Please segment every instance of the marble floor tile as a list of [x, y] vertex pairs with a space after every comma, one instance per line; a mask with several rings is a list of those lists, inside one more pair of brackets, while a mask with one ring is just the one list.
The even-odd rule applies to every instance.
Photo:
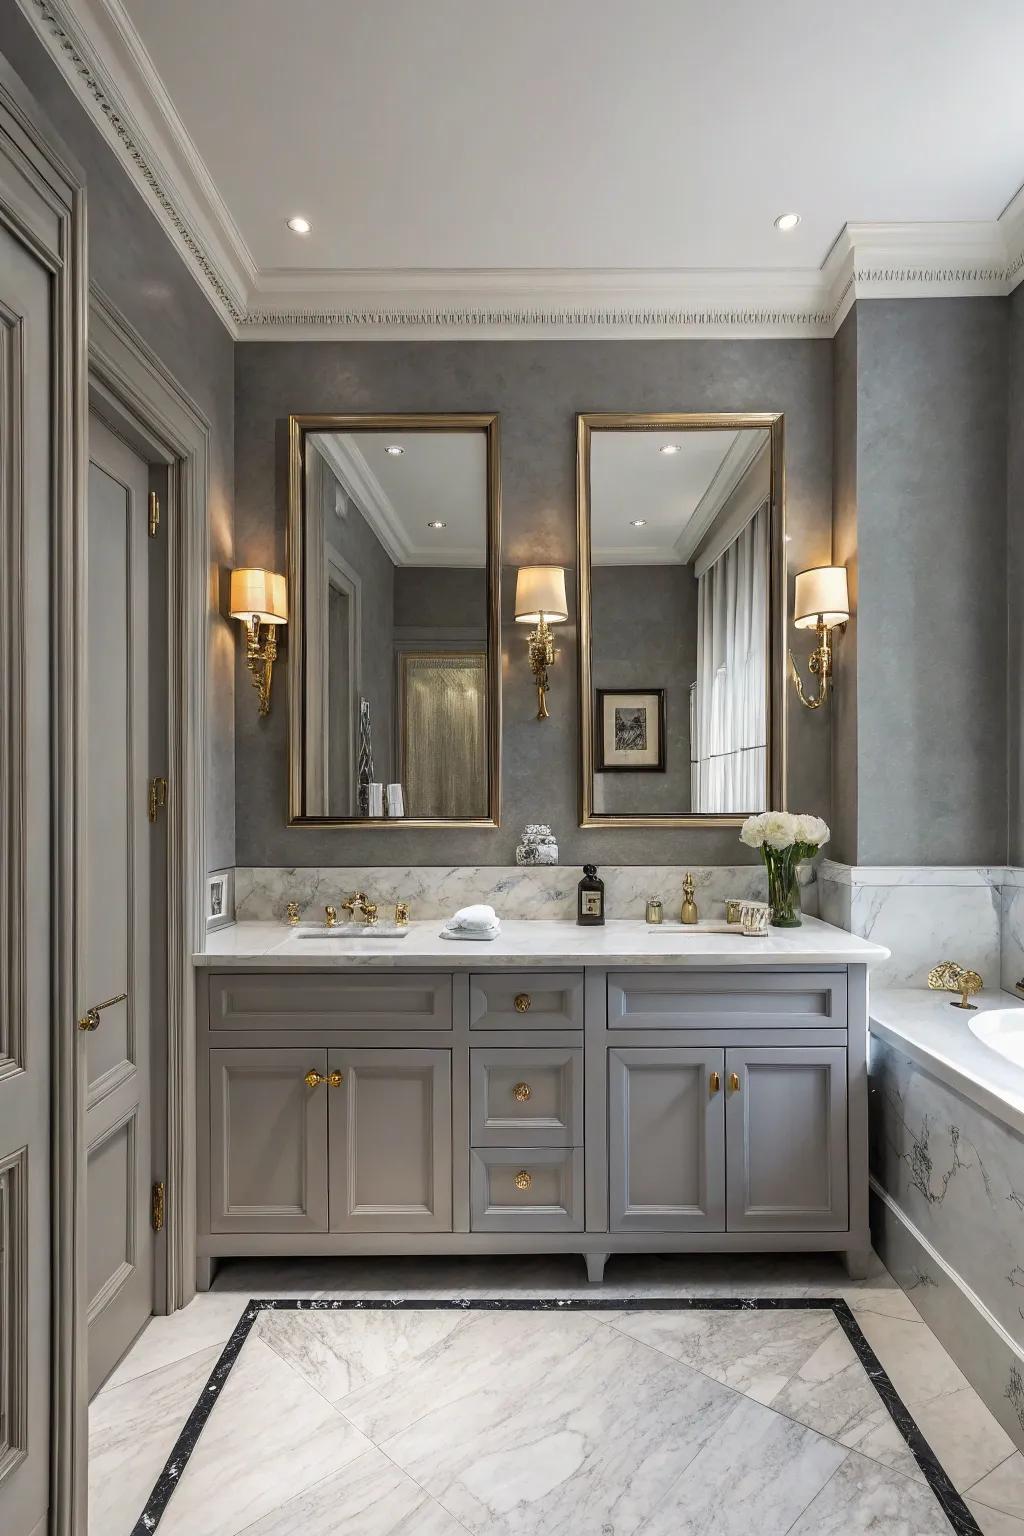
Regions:
[[381, 1452], [373, 1448], [339, 1471], [277, 1508], [246, 1529], [245, 1536], [465, 1536], [465, 1528]]
[[745, 1398], [699, 1451], [641, 1529], [641, 1536], [748, 1536], [755, 1530], [759, 1536], [783, 1536], [844, 1460], [847, 1452], [827, 1439]]
[[474, 1314], [460, 1311], [383, 1311], [354, 1309], [335, 1312], [280, 1310], [265, 1310], [256, 1323], [254, 1332], [326, 1399], [334, 1401], [405, 1366], [472, 1321]]
[[92, 1536], [122, 1536], [133, 1529], [191, 1410], [200, 1395], [220, 1352], [218, 1347], [188, 1354], [186, 1358], [139, 1376], [117, 1388], [100, 1393], [89, 1407], [89, 1529]]
[[962, 1492], [975, 1485], [1016, 1453], [1013, 1442], [972, 1388], [968, 1387], [913, 1406], [913, 1415], [924, 1437], [958, 1490]]
[[200, 1294], [186, 1307], [171, 1316], [152, 1318], [127, 1355], [104, 1385], [102, 1391], [110, 1391], [147, 1372], [171, 1363], [197, 1351], [225, 1344], [241, 1315], [247, 1298], [231, 1295]]
[[[391, 1419], [404, 1418], [407, 1426], [383, 1441], [383, 1450], [476, 1536], [572, 1536], [611, 1529], [618, 1536], [629, 1536], [649, 1515], [699, 1449], [729, 1416], [738, 1398], [727, 1389], [663, 1355], [600, 1325], [585, 1335], [567, 1326], [579, 1320], [563, 1314], [550, 1320], [562, 1326], [563, 1346], [547, 1370], [530, 1336], [515, 1328], [505, 1332], [506, 1359], [529, 1357], [533, 1368], [521, 1377], [506, 1365], [462, 1383], [441, 1369], [417, 1366], [389, 1378], [382, 1387], [345, 1400], [344, 1411], [364, 1428], [389, 1417], [373, 1410], [372, 1393], [388, 1394]], [[455, 1335], [452, 1354], [474, 1330]], [[518, 1321], [500, 1313], [499, 1322]]]
[[983, 1536], [1024, 1536], [1024, 1521], [1015, 1517], [990, 1508], [968, 1497], [966, 1503], [981, 1531]]
[[935, 1336], [923, 1321], [916, 1322], [865, 1311], [856, 1315], [859, 1325], [884, 1367], [897, 1392], [907, 1405], [912, 1408], [950, 1393], [960, 1392], [968, 1386], [967, 1380]]
[[628, 1312], [611, 1314], [612, 1327], [765, 1404], [770, 1404], [793, 1375], [837, 1325], [831, 1310], [812, 1311]]
[[1002, 1512], [1024, 1521], [1024, 1457], [1017, 1451], [969, 1488], [971, 1498]]
[[905, 1477], [855, 1452], [851, 1452], [792, 1527], [789, 1536], [950, 1536], [951, 1527], [928, 1485]]
[[168, 1505], [160, 1525], [161, 1536], [232, 1536], [280, 1504], [284, 1495], [297, 1494], [347, 1465], [371, 1448], [366, 1438], [259, 1338], [248, 1338]]

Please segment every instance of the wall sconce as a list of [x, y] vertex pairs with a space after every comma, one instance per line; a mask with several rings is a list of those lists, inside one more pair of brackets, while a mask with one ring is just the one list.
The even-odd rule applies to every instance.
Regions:
[[529, 663], [534, 676], [538, 695], [538, 720], [549, 718], [546, 697], [549, 687], [547, 671], [554, 661], [554, 638], [548, 625], [565, 621], [568, 617], [564, 569], [556, 566], [521, 567], [518, 572], [515, 602], [515, 620], [519, 623], [534, 623], [536, 627], [529, 637]]
[[261, 717], [269, 714], [272, 671], [277, 655], [276, 626], [287, 623], [287, 596], [286, 581], [283, 575], [260, 569], [246, 568], [231, 571], [229, 615], [245, 623], [247, 642], [247, 662], [259, 700], [258, 712]]
[[806, 696], [791, 650], [789, 654], [791, 673], [800, 700], [807, 708], [816, 709], [822, 706], [828, 697], [832, 668], [831, 632], [835, 627], [844, 627], [850, 616], [847, 576], [845, 567], [823, 566], [801, 571], [796, 575], [793, 622], [795, 627], [817, 630], [818, 643], [810, 657], [810, 672], [818, 678], [818, 691], [815, 697]]

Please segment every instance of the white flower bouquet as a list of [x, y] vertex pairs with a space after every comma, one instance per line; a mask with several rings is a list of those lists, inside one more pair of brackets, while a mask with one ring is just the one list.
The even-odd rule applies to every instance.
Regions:
[[801, 924], [797, 867], [802, 860], [813, 856], [830, 838], [830, 829], [823, 819], [812, 815], [770, 811], [748, 817], [741, 826], [740, 839], [746, 846], [759, 849], [768, 874], [770, 920], [773, 926], [788, 927]]

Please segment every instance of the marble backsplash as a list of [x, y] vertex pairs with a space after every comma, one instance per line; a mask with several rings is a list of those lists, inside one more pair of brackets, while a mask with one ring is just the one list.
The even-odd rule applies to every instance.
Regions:
[[[235, 907], [237, 920], [285, 920], [287, 903], [297, 901], [303, 920], [322, 921], [324, 905], [336, 905], [360, 889], [383, 908], [401, 901], [408, 902], [412, 918], [443, 918], [469, 903], [488, 903], [507, 920], [535, 918], [575, 919], [580, 868], [574, 866], [534, 867], [506, 866], [355, 867], [237, 868], [235, 872]], [[675, 865], [602, 866], [599, 872], [605, 883], [607, 918], [643, 919], [647, 898], [661, 897], [667, 918], [678, 917], [684, 874], [692, 871], [701, 916], [722, 917], [727, 897], [767, 899], [766, 873], [760, 864], [706, 867]], [[801, 870], [803, 909], [810, 914], [817, 911], [813, 868]]]

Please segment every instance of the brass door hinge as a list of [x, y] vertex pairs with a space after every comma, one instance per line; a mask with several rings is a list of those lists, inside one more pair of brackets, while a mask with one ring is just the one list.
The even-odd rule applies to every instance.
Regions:
[[165, 1184], [161, 1181], [153, 1184], [151, 1198], [151, 1224], [154, 1232], [161, 1232], [165, 1223]]
[[148, 780], [147, 793], [147, 810], [148, 820], [152, 823], [156, 822], [159, 810], [166, 807], [168, 786], [166, 778], [156, 777]]
[[159, 498], [156, 492], [149, 492], [149, 516], [148, 521], [149, 535], [152, 539], [157, 536], [160, 524], [160, 518], [161, 514]]

